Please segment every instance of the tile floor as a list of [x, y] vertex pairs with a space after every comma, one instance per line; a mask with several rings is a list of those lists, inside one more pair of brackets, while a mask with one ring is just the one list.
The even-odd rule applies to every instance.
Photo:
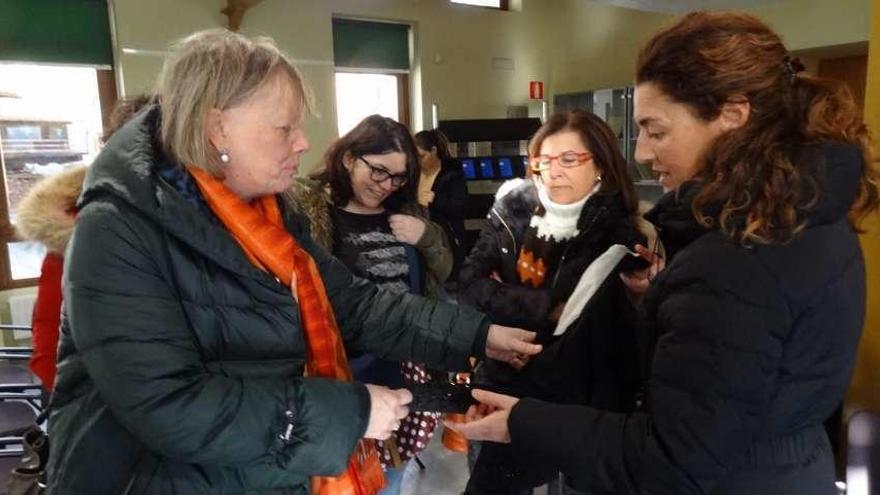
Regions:
[[467, 482], [468, 476], [467, 462], [465, 454], [453, 452], [443, 446], [440, 439], [442, 434], [442, 427], [437, 429], [437, 433], [432, 439], [428, 447], [419, 456], [425, 466], [426, 470], [421, 470], [416, 462], [410, 462], [405, 473], [402, 486], [401, 495], [458, 495], [462, 493]]

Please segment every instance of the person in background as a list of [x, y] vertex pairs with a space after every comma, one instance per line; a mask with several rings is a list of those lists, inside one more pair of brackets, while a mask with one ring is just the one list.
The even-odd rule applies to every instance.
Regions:
[[[65, 250], [73, 230], [77, 210], [75, 204], [82, 191], [82, 185], [87, 169], [84, 164], [73, 164], [60, 173], [45, 178], [36, 183], [21, 200], [18, 207], [15, 227], [18, 236], [21, 240], [41, 243], [47, 250], [43, 260], [37, 286], [37, 294], [32, 317], [32, 355], [28, 367], [40, 380], [45, 390], [50, 393], [54, 386], [58, 340], [61, 317], [62, 295], [61, 285]], [[108, 126], [104, 131], [104, 142], [148, 103], [151, 98], [145, 94], [119, 100], [111, 113]]]
[[[568, 403], [590, 404], [616, 411], [632, 409], [638, 382], [638, 353], [632, 324], [636, 312], [617, 273], [635, 268], [639, 260], [631, 258], [621, 263], [590, 302], [590, 311], [560, 337], [552, 336], [561, 314], [586, 268], [616, 243], [631, 249], [646, 242], [637, 227], [637, 196], [615, 136], [606, 123], [590, 112], [576, 110], [555, 114], [536, 132], [529, 145], [530, 177], [508, 181], [499, 189], [487, 223], [460, 272], [460, 302], [485, 312], [496, 323], [520, 326], [537, 332], [546, 349], [523, 368], [489, 359], [479, 365], [472, 380], [475, 384]], [[542, 468], [539, 457], [534, 457], [524, 466], [512, 463], [509, 447], [488, 443], [479, 451], [466, 493], [517, 493], [549, 480], [559, 470]]]
[[751, 14], [694, 12], [650, 38], [638, 57], [633, 115], [640, 128], [635, 158], [651, 166], [668, 192], [647, 216], [657, 226], [669, 260], [644, 295], [646, 357], [645, 402], [637, 412], [617, 413], [592, 407], [555, 404], [478, 391], [474, 395], [494, 410], [485, 415], [474, 409], [471, 422], [455, 426], [468, 437], [510, 443], [517, 456], [546, 459], [571, 476], [576, 485], [602, 494], [773, 494], [824, 495], [836, 492], [831, 449], [822, 425], [846, 392], [865, 315], [865, 265], [855, 228], [861, 218], [878, 208], [878, 172], [872, 160], [868, 133], [845, 84], [803, 74], [775, 32]]
[[[323, 167], [309, 179], [298, 179], [286, 197], [291, 207], [296, 208], [310, 219], [312, 236], [318, 244], [338, 258], [356, 275], [373, 282], [376, 286], [395, 294], [412, 293], [434, 298], [452, 269], [452, 252], [443, 228], [428, 220], [427, 210], [415, 201], [419, 185], [419, 164], [415, 146], [407, 128], [390, 118], [374, 115], [366, 118], [331, 145], [325, 154]], [[408, 462], [426, 447], [434, 432], [440, 414], [428, 412], [411, 412], [388, 440], [377, 442], [388, 484], [382, 493], [388, 495], [399, 493], [403, 474]], [[422, 364], [386, 358], [379, 353], [362, 355], [351, 360], [355, 380], [397, 388], [430, 381], [432, 373]]]
[[414, 137], [417, 148], [421, 170], [418, 192], [418, 202], [429, 210], [429, 219], [442, 227], [451, 241], [454, 263], [450, 279], [456, 281], [464, 255], [464, 221], [468, 198], [466, 180], [459, 161], [450, 155], [448, 138], [438, 129], [417, 132]]
[[352, 382], [346, 351], [382, 353], [397, 359], [417, 359], [445, 369], [466, 368], [470, 355], [534, 354], [540, 350], [523, 330], [490, 325], [485, 315], [408, 294], [393, 294], [357, 277], [310, 239], [307, 219], [290, 210], [279, 195], [291, 187], [302, 153], [310, 147], [302, 127], [312, 105], [300, 73], [267, 37], [253, 39], [220, 28], [189, 35], [170, 51], [159, 79], [156, 103], [147, 107], [113, 135], [87, 172], [64, 268], [64, 300], [57, 374], [49, 423], [48, 494], [83, 495], [103, 494], [334, 493], [338, 490], [374, 495], [385, 482], [371, 439], [386, 439], [408, 413], [409, 391]]

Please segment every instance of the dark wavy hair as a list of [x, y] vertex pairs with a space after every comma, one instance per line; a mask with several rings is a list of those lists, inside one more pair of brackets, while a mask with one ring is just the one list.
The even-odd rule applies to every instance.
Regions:
[[554, 114], [538, 130], [530, 141], [528, 149], [530, 157], [539, 156], [542, 143], [549, 136], [565, 131], [573, 131], [579, 135], [582, 142], [591, 153], [595, 164], [601, 175], [601, 183], [598, 194], [620, 194], [627, 212], [634, 215], [638, 212], [638, 198], [626, 162], [620, 151], [617, 137], [607, 124], [599, 117], [588, 111], [578, 109]]
[[442, 163], [453, 159], [449, 150], [449, 143], [448, 139], [443, 132], [438, 129], [424, 130], [419, 132], [414, 135], [414, 141], [419, 148], [429, 151], [433, 148], [436, 148], [438, 157]]
[[[878, 206], [878, 173], [873, 167], [869, 135], [851, 95], [843, 83], [814, 77], [800, 72], [799, 62], [790, 58], [779, 36], [760, 20], [750, 14], [729, 12], [693, 12], [654, 36], [642, 49], [637, 62], [636, 84], [653, 83], [674, 101], [687, 105], [698, 119], [709, 121], [718, 117], [725, 103], [748, 101], [751, 113], [744, 126], [724, 134], [714, 142], [704, 157], [698, 180], [703, 181], [693, 204], [694, 215], [706, 227], [716, 222], [724, 233], [745, 243], [783, 243], [792, 239], [806, 224], [806, 211], [820, 196], [819, 176], [815, 166], [799, 159], [804, 146], [831, 140], [857, 145], [864, 157], [864, 167], [858, 196], [851, 208], [850, 218], [854, 225]], [[718, 215], [705, 214], [710, 205], [721, 209]]]
[[382, 205], [388, 210], [397, 211], [402, 205], [416, 201], [420, 172], [418, 156], [413, 139], [407, 127], [389, 118], [378, 115], [371, 115], [364, 119], [350, 131], [330, 145], [324, 156], [324, 168], [314, 173], [313, 178], [329, 186], [333, 202], [340, 207], [346, 205], [353, 196], [350, 173], [345, 167], [343, 159], [347, 156], [356, 158], [368, 155], [402, 152], [406, 157], [406, 184], [387, 197]]

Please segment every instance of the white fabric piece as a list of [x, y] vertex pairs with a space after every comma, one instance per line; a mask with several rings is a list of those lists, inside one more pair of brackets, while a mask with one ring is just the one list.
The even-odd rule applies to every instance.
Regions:
[[640, 256], [622, 244], [614, 244], [592, 262], [583, 273], [577, 285], [566, 302], [554, 332], [554, 336], [562, 335], [570, 325], [576, 321], [590, 300], [602, 284], [613, 271], [618, 264], [626, 255]]

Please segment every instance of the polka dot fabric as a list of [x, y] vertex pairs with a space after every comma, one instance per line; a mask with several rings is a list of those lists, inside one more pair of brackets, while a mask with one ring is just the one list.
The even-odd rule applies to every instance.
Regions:
[[[413, 457], [426, 448], [443, 413], [423, 412], [411, 412], [401, 423], [400, 428], [392, 434], [393, 442], [376, 441], [381, 461], [384, 469], [396, 466], [390, 449], [395, 447], [401, 462], [405, 462]], [[421, 364], [410, 362], [402, 362], [401, 367], [405, 382], [421, 384], [428, 383], [431, 377], [425, 366]]]

